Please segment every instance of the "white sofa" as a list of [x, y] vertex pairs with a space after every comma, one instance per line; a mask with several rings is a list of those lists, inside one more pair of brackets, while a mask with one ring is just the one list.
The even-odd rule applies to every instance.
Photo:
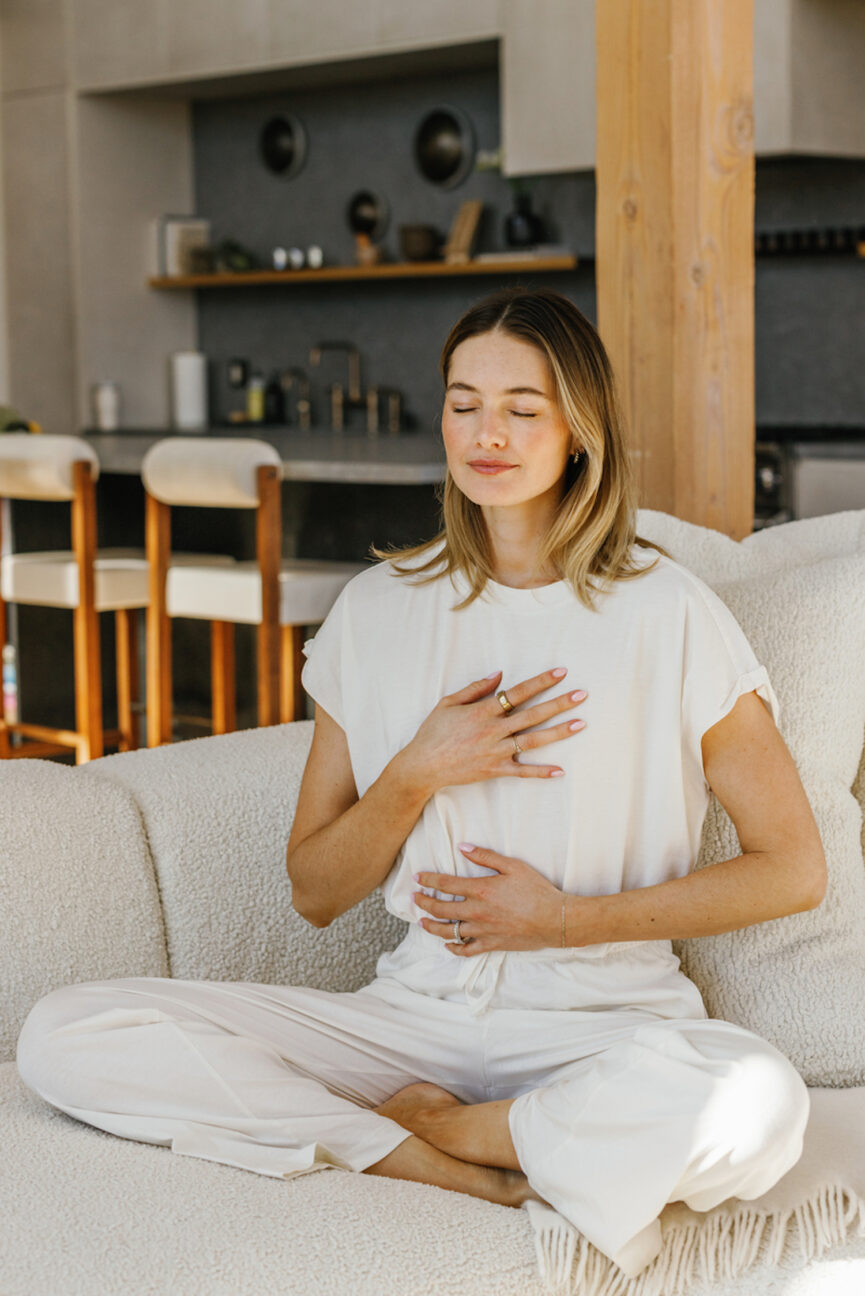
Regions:
[[[0, 994], [0, 1293], [4, 1296], [507, 1296], [540, 1296], [544, 1289], [529, 1215], [442, 1190], [330, 1169], [284, 1182], [115, 1138], [69, 1119], [31, 1094], [17, 1076], [13, 1052], [21, 1023], [34, 1000], [60, 984], [132, 975], [310, 984], [331, 989], [353, 989], [372, 977], [377, 954], [400, 938], [400, 928], [374, 895], [323, 932], [309, 927], [293, 912], [283, 856], [312, 725], [305, 722], [109, 757], [77, 769], [45, 761], [8, 761], [0, 769]], [[685, 942], [680, 953], [713, 1010], [772, 1035], [798, 1064], [813, 1091], [813, 1115], [802, 1164], [764, 1202], [726, 1205], [700, 1219], [679, 1205], [665, 1211], [666, 1254], [632, 1283], [577, 1237], [559, 1263], [564, 1290], [588, 1296], [836, 1296], [865, 1292], [865, 1029], [860, 1020], [865, 981], [865, 889], [861, 832], [865, 793], [865, 511], [793, 524], [751, 537], [741, 545], [659, 514], [641, 513], [640, 532], [661, 542], [727, 598], [769, 670], [782, 704], [782, 726], [812, 797], [829, 854], [830, 892], [822, 909], [708, 942]], [[715, 803], [707, 819], [701, 863], [738, 853], [729, 823]], [[808, 746], [819, 729], [821, 750]]]

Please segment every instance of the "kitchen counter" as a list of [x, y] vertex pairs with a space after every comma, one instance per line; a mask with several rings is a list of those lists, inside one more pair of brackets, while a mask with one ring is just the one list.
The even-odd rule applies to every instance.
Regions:
[[[336, 434], [328, 431], [304, 432], [274, 426], [264, 426], [254, 429], [211, 429], [202, 436], [258, 438], [272, 444], [281, 455], [283, 480], [292, 481], [406, 485], [436, 484], [445, 477], [445, 459], [440, 437], [430, 434], [408, 433], [394, 437], [383, 434], [373, 439], [361, 433]], [[144, 455], [153, 444], [173, 432], [155, 429], [137, 429], [113, 433], [102, 433], [87, 429], [82, 434], [98, 455], [102, 473], [138, 475]]]

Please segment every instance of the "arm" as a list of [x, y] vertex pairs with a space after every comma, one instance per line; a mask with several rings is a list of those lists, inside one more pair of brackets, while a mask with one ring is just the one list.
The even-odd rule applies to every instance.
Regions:
[[[512, 734], [519, 734], [522, 750], [531, 750], [573, 735], [569, 720], [530, 734], [522, 732], [573, 707], [586, 695], [565, 694], [507, 716], [493, 694], [501, 681], [500, 672], [441, 699], [406, 747], [397, 753], [362, 797], [358, 798], [345, 734], [331, 716], [318, 707], [313, 741], [299, 793], [297, 809], [287, 849], [287, 867], [293, 886], [293, 905], [300, 914], [316, 926], [324, 926], [364, 898], [384, 880], [428, 799], [441, 787], [500, 777], [545, 778], [562, 773], [559, 766], [514, 763]], [[559, 682], [566, 671], [555, 669], [508, 688], [507, 693], [515, 708]]]
[[292, 883], [292, 902], [298, 913], [316, 926], [324, 926], [365, 897], [386, 877], [402, 844], [421, 813], [426, 797], [402, 777], [398, 762], [391, 762], [362, 798], [358, 798], [344, 730], [317, 705], [313, 740], [303, 778], [287, 850], [287, 867]]
[[[496, 876], [459, 881], [459, 894], [466, 896], [464, 903], [440, 902], [416, 895], [418, 904], [446, 925], [423, 919], [426, 929], [446, 937], [456, 919], [465, 919], [464, 937], [474, 937], [467, 947], [451, 946], [454, 953], [468, 956], [491, 949], [529, 949], [565, 945], [574, 947], [616, 941], [686, 938], [726, 932], [818, 906], [826, 890], [826, 865], [817, 827], [791, 755], [766, 708], [755, 693], [743, 694], [730, 713], [706, 732], [701, 743], [706, 779], [735, 826], [743, 853], [682, 878], [643, 888], [600, 897], [565, 896], [526, 863], [480, 849], [468, 853], [473, 862], [497, 869]], [[455, 894], [454, 879], [424, 872], [418, 879], [422, 885]], [[562, 941], [562, 903], [566, 938]]]

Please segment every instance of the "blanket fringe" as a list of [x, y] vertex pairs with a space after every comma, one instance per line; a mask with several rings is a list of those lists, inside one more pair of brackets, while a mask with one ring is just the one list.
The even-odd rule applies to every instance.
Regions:
[[738, 1278], [761, 1261], [773, 1267], [790, 1258], [806, 1262], [854, 1236], [865, 1236], [865, 1201], [840, 1185], [826, 1185], [807, 1201], [784, 1213], [773, 1215], [753, 1210], [745, 1202], [733, 1211], [720, 1209], [695, 1222], [665, 1227], [662, 1251], [640, 1275], [630, 1279], [560, 1216], [550, 1210], [532, 1216], [541, 1279], [547, 1289], [568, 1296], [683, 1296], [695, 1282]]

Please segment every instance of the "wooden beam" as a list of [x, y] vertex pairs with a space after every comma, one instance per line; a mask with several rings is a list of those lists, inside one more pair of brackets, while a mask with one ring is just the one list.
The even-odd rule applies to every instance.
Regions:
[[637, 469], [640, 506], [657, 508], [740, 539], [753, 530], [754, 484], [754, 301], [753, 0], [604, 0], [596, 5], [597, 97], [596, 285], [598, 327], [616, 372]]

